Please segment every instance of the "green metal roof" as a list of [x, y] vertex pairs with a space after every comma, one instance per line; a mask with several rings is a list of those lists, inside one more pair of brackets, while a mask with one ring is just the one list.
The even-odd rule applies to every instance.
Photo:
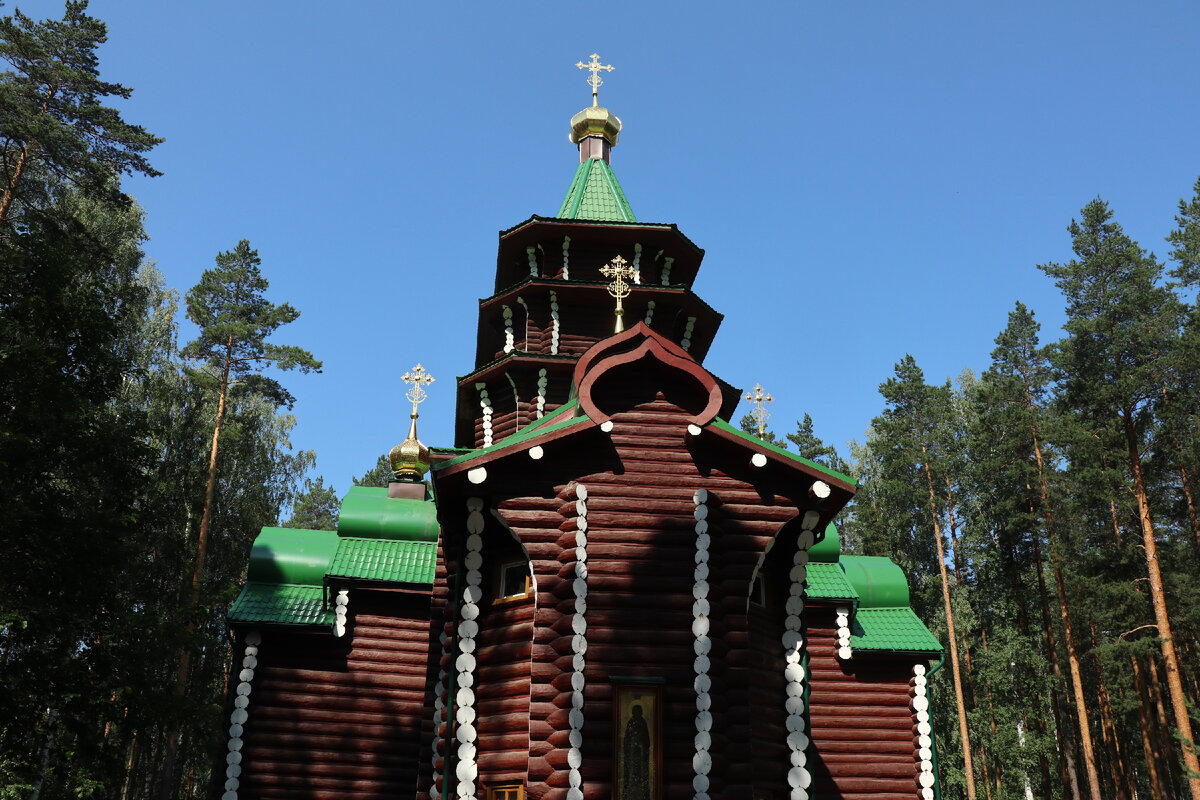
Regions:
[[906, 577], [902, 569], [888, 558], [875, 556], [847, 556], [842, 557], [840, 561], [850, 582], [856, 588], [860, 601], [860, 609], [909, 607], [909, 590]]
[[439, 533], [435, 505], [432, 501], [389, 497], [387, 488], [356, 486], [351, 488], [343, 500], [339, 516], [338, 535], [344, 537], [372, 538], [376, 539], [436, 542]]
[[228, 612], [229, 622], [244, 623], [302, 625], [317, 625], [332, 624], [333, 613], [323, 609], [323, 586], [248, 582]]
[[437, 542], [384, 540], [378, 539], [341, 537], [339, 541], [337, 551], [328, 569], [328, 577], [406, 583], [432, 584], [435, 577]]
[[847, 578], [841, 566], [837, 563], [810, 561], [807, 568], [807, 586], [805, 592], [806, 596], [813, 599], [853, 601], [858, 598], [858, 594], [853, 586]]
[[854, 649], [873, 651], [894, 651], [928, 653], [936, 653], [942, 650], [940, 642], [934, 637], [911, 609], [907, 607], [893, 608], [863, 608], [859, 607], [851, 623], [851, 644]]
[[827, 525], [823, 538], [811, 546], [808, 551], [811, 562], [837, 562], [841, 552], [839, 531], [832, 522]]
[[[588, 422], [590, 418], [576, 411], [568, 414], [566, 413], [577, 405], [578, 400], [573, 397], [570, 401], [545, 415], [541, 420], [487, 447], [472, 450], [457, 457], [437, 464], [431, 468], [435, 472], [457, 464], [472, 460], [482, 455], [528, 440], [534, 439], [544, 434], [577, 424]], [[561, 418], [565, 413], [567, 418]], [[551, 424], [551, 420], [558, 420]]]
[[600, 159], [589, 159], [579, 165], [557, 216], [561, 219], [579, 219], [624, 222], [638, 222], [616, 177], [609, 164]]
[[852, 478], [801, 456], [786, 449], [769, 443], [753, 434], [749, 434], [730, 424], [725, 420], [717, 417], [709, 424], [743, 439], [748, 443], [765, 449], [812, 468], [846, 483], [852, 486], [857, 486], [857, 482]]
[[264, 527], [252, 545], [248, 575], [249, 582], [321, 586], [330, 561], [337, 549], [337, 534], [331, 531], [315, 531], [299, 529]]

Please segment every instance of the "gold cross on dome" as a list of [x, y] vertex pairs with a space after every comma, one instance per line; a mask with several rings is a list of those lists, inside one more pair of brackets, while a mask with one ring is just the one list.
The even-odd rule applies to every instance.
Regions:
[[752, 403], [749, 413], [756, 423], [758, 438], [764, 438], [767, 420], [771, 417], [767, 407], [774, 399], [769, 393], [765, 393], [762, 386], [756, 383], [752, 392], [748, 392], [744, 399]]
[[592, 73], [586, 80], [592, 86], [593, 102], [593, 106], [598, 106], [598, 87], [603, 84], [598, 72], [605, 71], [611, 72], [614, 68], [612, 65], [601, 65], [598, 54], [594, 53], [590, 55], [591, 61], [586, 64], [580, 60], [576, 66], [580, 69], [587, 69]]
[[418, 412], [418, 405], [428, 397], [425, 387], [436, 380], [432, 375], [428, 373], [419, 362], [411, 371], [405, 373], [400, 379], [410, 386], [406, 394], [407, 399], [413, 404], [412, 412], [415, 417]]
[[632, 279], [635, 274], [633, 269], [621, 256], [617, 255], [605, 266], [600, 268], [600, 272], [605, 278], [614, 278], [607, 288], [610, 295], [616, 299], [616, 307], [615, 311], [616, 319], [615, 332], [619, 333], [624, 330], [623, 323], [623, 306], [622, 302], [625, 297], [629, 296], [631, 289], [625, 279]]

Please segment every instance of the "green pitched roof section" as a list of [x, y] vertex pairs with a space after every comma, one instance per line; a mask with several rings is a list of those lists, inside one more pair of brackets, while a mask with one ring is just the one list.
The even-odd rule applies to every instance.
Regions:
[[558, 213], [557, 218], [625, 222], [638, 222], [610, 165], [601, 159], [589, 159], [579, 165], [567, 194]]
[[437, 542], [401, 541], [343, 537], [339, 539], [337, 552], [328, 569], [328, 577], [430, 585], [434, 582], [436, 564]]
[[747, 433], [723, 420], [719, 417], [715, 417], [710, 424], [715, 427], [738, 436], [753, 445], [783, 456], [791, 460], [808, 466], [853, 486], [857, 486], [855, 479], [798, 455], [783, 448], [769, 443], [752, 434]]
[[331, 531], [316, 531], [297, 529], [267, 527], [262, 529], [252, 546], [248, 576], [249, 582], [321, 586], [329, 563], [337, 549], [337, 534]]
[[807, 570], [807, 583], [805, 594], [808, 598], [823, 600], [841, 600], [854, 601], [859, 597], [857, 592], [838, 563], [830, 563], [810, 561]]
[[856, 588], [860, 601], [860, 609], [909, 607], [909, 590], [906, 577], [902, 569], [888, 558], [875, 556], [852, 556], [848, 555], [841, 558], [841, 563], [850, 582]]
[[[431, 467], [435, 472], [457, 464], [472, 460], [482, 455], [529, 440], [533, 440], [544, 434], [574, 425], [588, 422], [590, 418], [582, 414], [576, 407], [573, 413], [566, 413], [576, 406], [578, 401], [574, 399], [547, 414], [535, 424], [525, 428], [487, 447], [470, 451], [460, 456], [440, 463]], [[551, 425], [551, 420], [555, 420]]]
[[942, 646], [910, 608], [860, 608], [851, 623], [851, 645], [855, 650], [930, 653], [941, 652]]
[[231, 623], [252, 624], [317, 625], [333, 624], [333, 613], [323, 609], [323, 586], [248, 582], [228, 613], [228, 618]]
[[841, 552], [839, 532], [833, 523], [829, 523], [825, 531], [824, 537], [809, 548], [808, 552], [811, 562], [837, 562]]
[[432, 501], [388, 497], [388, 488], [356, 486], [351, 488], [342, 502], [338, 526], [338, 535], [344, 537], [433, 542], [437, 541], [439, 528], [436, 518], [436, 507]]

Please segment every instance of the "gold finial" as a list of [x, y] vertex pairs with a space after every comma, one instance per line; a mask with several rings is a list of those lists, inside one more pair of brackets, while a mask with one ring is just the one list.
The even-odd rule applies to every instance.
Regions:
[[598, 87], [603, 84], [598, 72], [605, 71], [611, 72], [614, 68], [612, 65], [602, 65], [599, 60], [600, 58], [598, 54], [594, 53], [590, 57], [590, 62], [586, 63], [579, 61], [576, 66], [580, 69], [587, 69], [592, 73], [586, 80], [592, 86], [593, 102], [593, 107], [598, 107]]
[[632, 279], [635, 274], [633, 268], [619, 255], [613, 258], [610, 263], [600, 269], [601, 274], [608, 278], [613, 278], [612, 282], [607, 287], [609, 294], [616, 299], [616, 306], [615, 313], [616, 317], [615, 332], [619, 333], [624, 330], [623, 321], [623, 306], [622, 302], [625, 297], [629, 296], [631, 289], [625, 279]]
[[419, 362], [410, 372], [406, 372], [401, 378], [410, 387], [406, 394], [407, 399], [413, 403], [412, 413], [415, 417], [418, 413], [418, 406], [428, 397], [424, 388], [436, 380], [432, 375], [428, 373]]
[[410, 387], [405, 396], [412, 404], [410, 430], [405, 440], [393, 448], [389, 454], [389, 459], [395, 478], [418, 482], [429, 468], [429, 448], [417, 439], [418, 406], [428, 397], [425, 387], [434, 382], [435, 378], [418, 363], [414, 368], [400, 377]]
[[773, 397], [768, 393], [764, 393], [763, 387], [756, 383], [752, 392], [746, 394], [745, 399], [753, 404], [749, 412], [756, 424], [758, 438], [765, 438], [765, 430], [767, 421], [771, 416], [766, 406], [773, 402]]

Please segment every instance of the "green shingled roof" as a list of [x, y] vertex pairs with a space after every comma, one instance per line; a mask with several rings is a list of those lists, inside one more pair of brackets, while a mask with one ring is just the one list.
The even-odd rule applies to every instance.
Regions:
[[601, 159], [589, 159], [579, 165], [567, 194], [557, 215], [561, 219], [577, 219], [624, 222], [638, 222], [610, 165]]
[[805, 593], [808, 598], [830, 600], [842, 599], [852, 601], [858, 598], [858, 594], [848, 579], [840, 564], [810, 561], [807, 568], [807, 585]]
[[851, 644], [854, 649], [873, 651], [896, 651], [926, 653], [936, 653], [942, 650], [941, 645], [909, 607], [867, 609], [859, 607], [851, 623]]
[[285, 584], [273, 584], [250, 582], [245, 585], [242, 592], [234, 603], [228, 615], [229, 622], [246, 623], [303, 625], [332, 624], [333, 614], [323, 609], [323, 586]]
[[406, 583], [432, 584], [435, 576], [437, 542], [401, 541], [361, 538], [339, 538], [337, 551], [329, 566], [328, 577]]

